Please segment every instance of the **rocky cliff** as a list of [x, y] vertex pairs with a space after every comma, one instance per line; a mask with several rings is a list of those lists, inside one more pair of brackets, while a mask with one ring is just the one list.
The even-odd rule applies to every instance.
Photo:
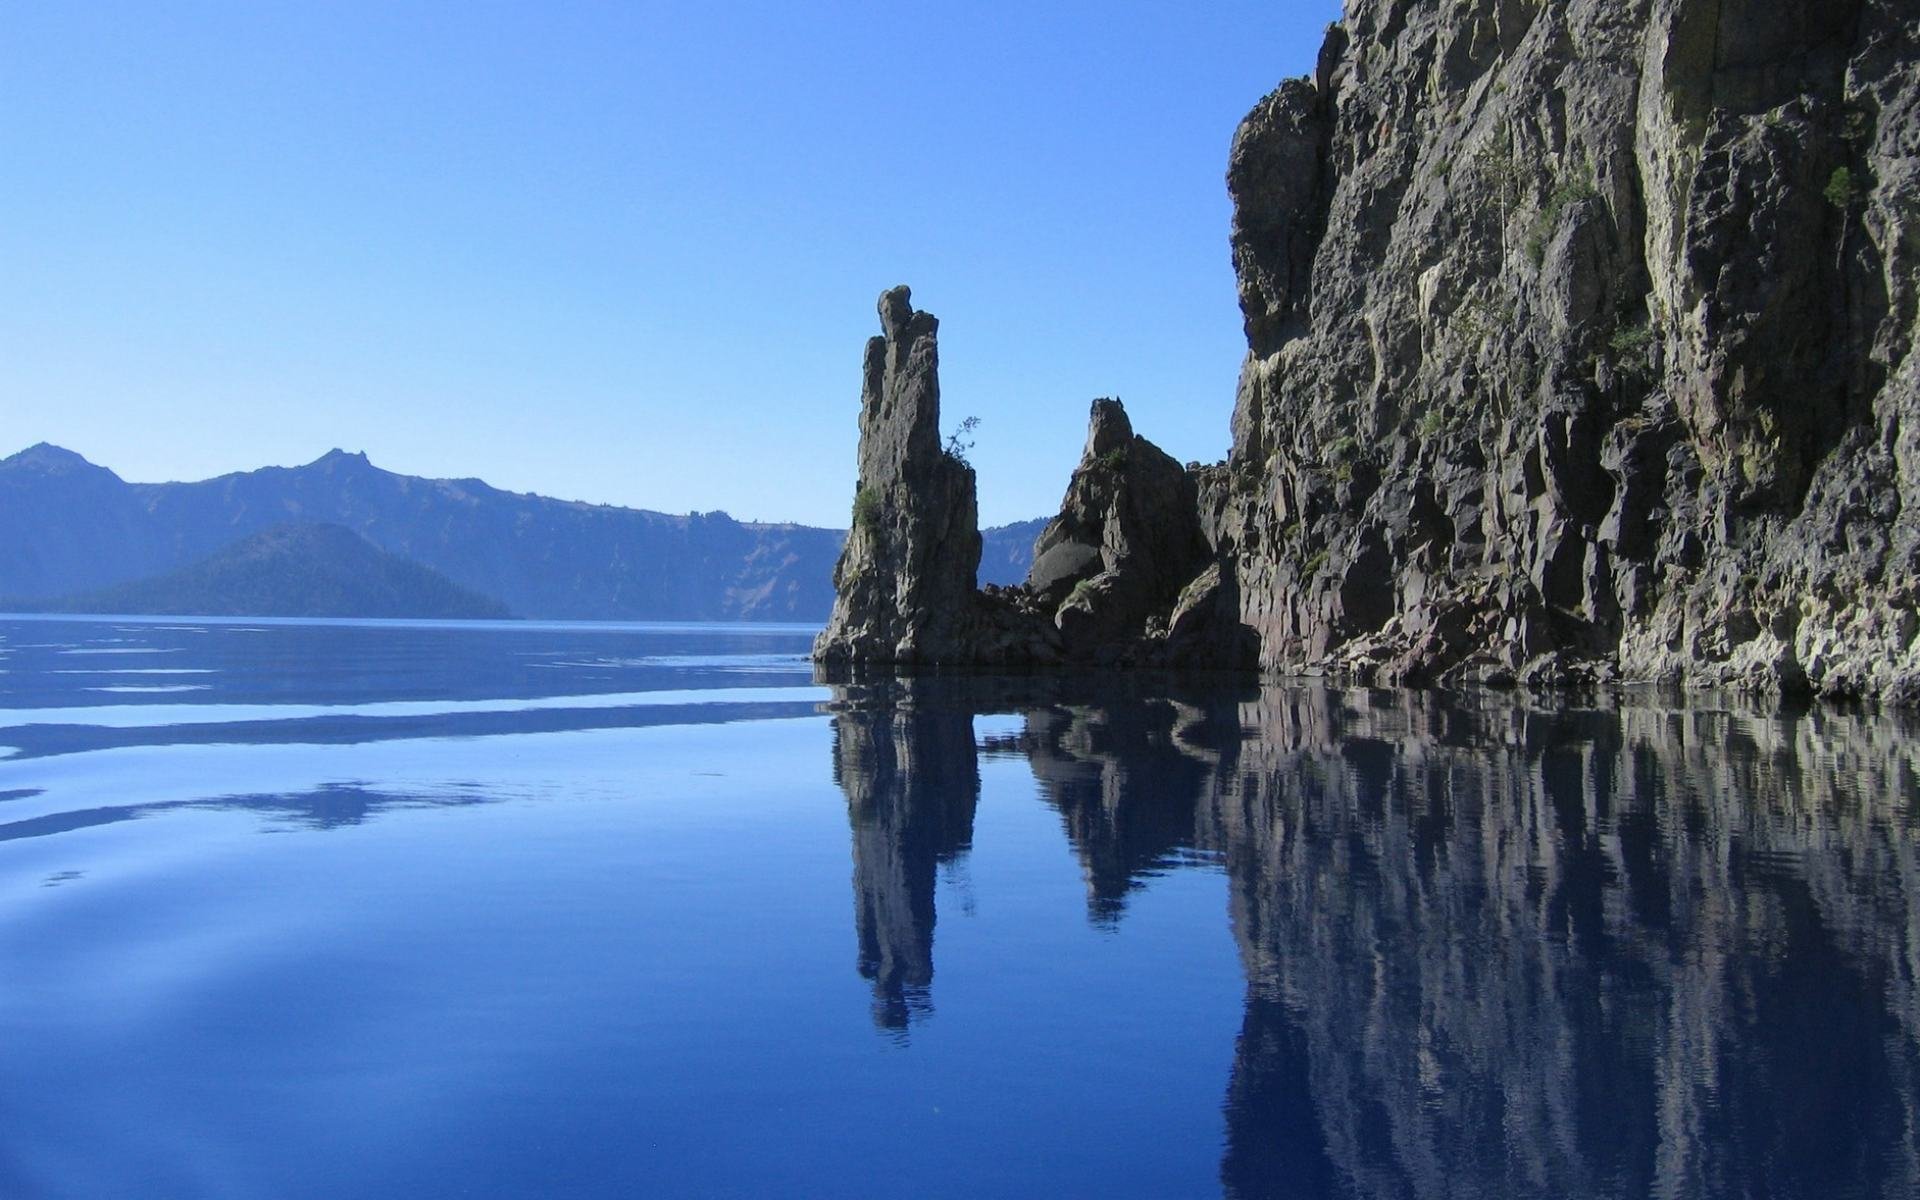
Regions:
[[968, 658], [981, 539], [978, 531], [975, 474], [969, 465], [941, 444], [936, 317], [912, 308], [910, 290], [902, 285], [883, 293], [878, 304], [883, 334], [869, 340], [864, 356], [860, 410], [859, 471], [849, 536], [833, 574], [836, 602], [828, 625], [816, 641], [815, 656], [830, 661], [934, 663]]
[[[1392, 682], [1680, 682], [1920, 701], [1920, 368], [1911, 355], [1920, 305], [1920, 6], [1901, 0], [1349, 0], [1310, 77], [1286, 82], [1248, 115], [1231, 144], [1232, 250], [1248, 342], [1226, 463], [1186, 472], [1132, 438], [1121, 413], [1096, 406], [1087, 452], [1022, 590], [988, 594], [991, 637], [946, 614], [982, 606], [958, 585], [925, 611], [942, 660], [1071, 660], [1239, 663]], [[923, 502], [952, 486], [928, 474], [919, 512], [889, 509], [890, 531], [918, 548], [898, 562], [855, 536], [846, 564], [878, 564], [899, 604], [925, 604], [923, 549], [965, 540], [913, 540], [915, 528], [945, 529]], [[877, 391], [863, 407], [862, 496], [898, 434], [873, 432]], [[867, 637], [876, 661], [914, 661], [905, 626]], [[842, 581], [842, 609], [878, 612], [877, 600]], [[912, 461], [938, 466], [930, 430]]]
[[1920, 700], [1915, 571], [1920, 554], [1920, 368], [1913, 362], [1920, 241], [1920, 8], [1903, 0], [1350, 0], [1311, 78], [1286, 82], [1247, 117], [1231, 146], [1232, 246], [1249, 346], [1234, 413], [1232, 456], [1201, 481], [1208, 535], [1238, 577], [1241, 612], [1271, 670], [1345, 669], [1384, 680], [1651, 678]]

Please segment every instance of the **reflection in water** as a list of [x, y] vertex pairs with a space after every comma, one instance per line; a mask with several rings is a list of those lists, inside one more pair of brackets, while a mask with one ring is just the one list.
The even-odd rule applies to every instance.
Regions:
[[835, 721], [835, 780], [846, 791], [853, 834], [855, 913], [861, 975], [873, 983], [875, 1023], [902, 1032], [913, 1015], [929, 1010], [935, 886], [938, 867], [964, 853], [969, 846], [979, 783], [970, 712], [962, 707], [917, 705], [890, 691], [886, 699], [842, 712]]
[[1119, 921], [1126, 896], [1167, 865], [1198, 854], [1223, 863], [1248, 992], [1225, 1103], [1224, 1189], [1232, 1196], [1915, 1194], [1920, 1185], [1920, 744], [1898, 720], [1824, 710], [1763, 714], [1633, 702], [1618, 707], [1536, 710], [1515, 699], [1287, 688], [1232, 692], [1166, 679], [1115, 681], [935, 679], [836, 687], [836, 774], [850, 801], [861, 972], [874, 982], [877, 1019], [896, 1030], [928, 1005], [937, 865], [966, 850], [979, 786], [974, 714], [1020, 713], [1025, 732], [991, 740], [989, 752], [1023, 753], [1081, 857], [1094, 921]]
[[[353, 784], [332, 784], [300, 793], [209, 796], [202, 799], [114, 805], [62, 810], [26, 818], [0, 821], [0, 842], [48, 836], [185, 810], [245, 810], [285, 822], [287, 828], [317, 831], [353, 827], [387, 810], [486, 803], [491, 797], [475, 785], [433, 793], [391, 794]], [[20, 798], [30, 798], [39, 792], [15, 793]]]

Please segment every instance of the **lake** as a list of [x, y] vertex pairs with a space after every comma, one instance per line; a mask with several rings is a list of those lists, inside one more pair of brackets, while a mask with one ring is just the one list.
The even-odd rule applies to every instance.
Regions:
[[1920, 740], [1910, 719], [1825, 708], [1764, 710], [1697, 697], [1567, 702], [1515, 694], [1389, 692], [1146, 675], [815, 682], [800, 627], [0, 618], [0, 1197], [866, 1196], [1867, 1196], [1920, 1194]]

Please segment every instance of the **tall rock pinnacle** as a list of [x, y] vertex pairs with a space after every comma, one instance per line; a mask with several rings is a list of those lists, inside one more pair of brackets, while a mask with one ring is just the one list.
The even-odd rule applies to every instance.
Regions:
[[859, 472], [851, 532], [835, 572], [836, 604], [828, 624], [815, 643], [814, 658], [827, 663], [929, 665], [969, 659], [965, 635], [981, 550], [974, 469], [941, 446], [936, 317], [912, 308], [910, 290], [902, 285], [883, 293], [878, 305], [883, 332], [866, 346], [860, 414]]

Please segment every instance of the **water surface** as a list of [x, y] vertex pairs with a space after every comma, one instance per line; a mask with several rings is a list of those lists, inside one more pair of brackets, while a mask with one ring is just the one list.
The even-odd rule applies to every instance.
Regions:
[[812, 631], [790, 627], [0, 620], [0, 1196], [1490, 1196], [1909, 1195], [1920, 1189], [1920, 743], [1893, 717], [1657, 701], [1564, 704], [1510, 696], [1367, 692], [1146, 676], [815, 683], [804, 656]]

